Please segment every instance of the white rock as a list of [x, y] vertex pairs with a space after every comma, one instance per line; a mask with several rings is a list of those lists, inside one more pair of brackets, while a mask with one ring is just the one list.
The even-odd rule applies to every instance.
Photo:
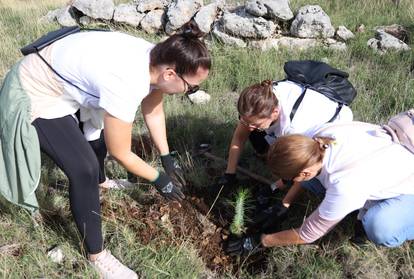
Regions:
[[84, 14], [92, 18], [97, 19], [102, 19], [109, 20], [113, 18], [114, 11], [115, 7], [113, 0], [74, 0], [72, 6], [79, 10], [80, 11]]
[[321, 60], [321, 62], [323, 62], [327, 64], [331, 63], [330, 62], [330, 61], [327, 57], [323, 57]]
[[323, 41], [324, 47], [332, 50], [339, 51], [346, 51], [347, 49], [346, 43], [337, 41], [336, 40], [331, 38], [328, 38]]
[[246, 42], [241, 39], [231, 36], [223, 32], [216, 26], [213, 29], [213, 34], [215, 38], [216, 38], [222, 43], [226, 45], [233, 46], [241, 48], [245, 48], [247, 46]]
[[378, 46], [380, 50], [384, 51], [391, 50], [399, 52], [400, 51], [408, 51], [412, 49], [406, 44], [402, 41], [395, 37], [385, 32], [385, 31], [380, 30], [376, 32], [376, 36], [375, 37], [379, 42]]
[[60, 7], [59, 9], [51, 10], [53, 11], [48, 11], [48, 12], [45, 16], [41, 17], [39, 21], [41, 22], [48, 23], [52, 23], [57, 20], [57, 16], [61, 14], [62, 13], [62, 9]]
[[406, 28], [400, 25], [396, 24], [391, 24], [393, 25], [383, 26], [378, 26], [373, 29], [376, 31], [383, 31], [393, 36], [406, 43], [408, 42], [409, 34]]
[[296, 17], [292, 23], [290, 30], [291, 34], [294, 36], [302, 38], [328, 38], [334, 36], [335, 31], [331, 23], [329, 16], [324, 12], [320, 6], [316, 5], [308, 5], [300, 8]]
[[265, 20], [264, 18], [249, 18], [240, 16], [234, 13], [229, 13], [225, 12], [222, 18], [222, 24], [224, 32], [237, 37], [250, 38], [261, 39], [271, 37], [274, 33], [276, 29], [276, 26], [273, 22]]
[[50, 259], [55, 263], [61, 263], [63, 261], [64, 257], [64, 255], [61, 249], [62, 248], [56, 247], [52, 249], [51, 249], [47, 254]]
[[91, 18], [87, 16], [83, 16], [79, 18], [79, 23], [84, 26], [86, 26], [90, 24], [92, 20], [91, 19]]
[[169, 33], [180, 28], [192, 18], [203, 5], [203, 0], [176, 0], [170, 4], [167, 14], [168, 22], [166, 27], [166, 31], [168, 30]]
[[57, 14], [57, 19], [58, 23], [62, 26], [72, 26], [77, 25], [77, 23], [75, 19], [72, 16], [70, 12], [71, 7], [70, 6], [66, 6], [68, 7], [61, 9], [61, 12], [58, 16]]
[[379, 40], [375, 38], [372, 38], [367, 41], [367, 46], [371, 48], [375, 51], [381, 51], [380, 48], [380, 42]]
[[282, 37], [278, 39], [278, 44], [279, 48], [286, 48], [293, 51], [300, 50], [300, 51], [305, 50], [316, 47], [320, 47], [322, 45], [321, 44], [318, 40], [310, 38], [300, 38], [286, 37]]
[[248, 45], [253, 48], [259, 49], [262, 51], [267, 51], [271, 49], [276, 49], [276, 51], [279, 47], [279, 39], [275, 38], [268, 38], [270, 39], [262, 40], [253, 40], [249, 41]]
[[146, 32], [150, 34], [153, 34], [159, 32], [163, 27], [165, 15], [165, 11], [163, 10], [153, 10], [145, 15], [141, 22], [141, 28]]
[[142, 13], [158, 9], [163, 9], [168, 6], [171, 2], [171, 0], [138, 0], [137, 2], [136, 0], [137, 10], [137, 11]]
[[336, 31], [336, 34], [337, 38], [343, 41], [347, 41], [354, 38], [355, 36], [351, 31], [344, 26], [340, 25]]
[[135, 27], [138, 27], [142, 19], [144, 18], [145, 14], [143, 13], [138, 12], [137, 9], [136, 5], [135, 5], [131, 3], [127, 4], [121, 4], [115, 7], [113, 19], [115, 22], [124, 23], [128, 24]]
[[197, 24], [202, 32], [207, 33], [211, 32], [212, 26], [212, 25], [217, 17], [219, 10], [219, 6], [218, 4], [214, 2], [201, 8], [196, 15], [194, 19]]
[[189, 98], [192, 103], [197, 104], [204, 104], [209, 102], [211, 98], [211, 96], [204, 91], [200, 90], [198, 90], [198, 91], [192, 94], [188, 95]]
[[293, 18], [293, 14], [290, 8], [289, 4], [289, 0], [248, 0], [246, 4], [246, 11], [253, 15], [257, 16], [261, 16], [267, 18], [285, 21], [287, 21]]

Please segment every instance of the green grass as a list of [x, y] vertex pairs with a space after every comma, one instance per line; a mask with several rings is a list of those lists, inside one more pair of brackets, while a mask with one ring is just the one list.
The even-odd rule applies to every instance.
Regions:
[[[181, 152], [183, 162], [193, 184], [197, 187], [205, 187], [211, 182], [201, 162], [190, 158], [191, 149], [198, 143], [205, 142], [211, 143], [216, 155], [225, 156], [230, 139], [237, 120], [235, 105], [238, 94], [244, 87], [265, 79], [283, 79], [283, 62], [293, 59], [328, 59], [330, 64], [350, 73], [350, 79], [358, 90], [358, 96], [352, 106], [356, 119], [377, 122], [385, 121], [391, 115], [414, 106], [413, 52], [378, 55], [366, 47], [366, 41], [374, 35], [372, 30], [375, 26], [396, 23], [403, 25], [414, 35], [414, 3], [409, 0], [402, 0], [399, 8], [389, 0], [314, 0], [291, 0], [291, 7], [295, 11], [304, 4], [319, 4], [331, 18], [335, 26], [344, 25], [352, 30], [360, 24], [366, 25], [366, 32], [357, 34], [356, 39], [350, 42], [346, 52], [340, 53], [318, 49], [303, 52], [279, 51], [260, 52], [256, 50], [228, 48], [214, 43], [211, 50], [213, 58], [213, 67], [210, 77], [202, 86], [213, 97], [210, 103], [202, 106], [192, 105], [181, 96], [166, 97], [167, 124], [170, 146]], [[70, 213], [66, 190], [51, 191], [46, 185], [67, 184], [64, 175], [45, 159], [42, 171], [42, 184], [38, 192], [40, 203], [45, 210], [57, 218], [35, 227], [27, 212], [0, 199], [0, 248], [9, 245], [16, 248], [0, 253], [0, 278], [92, 278], [96, 275], [87, 263], [80, 248], [80, 240]], [[250, 275], [242, 268], [239, 278], [414, 278], [414, 244], [408, 243], [397, 249], [380, 248], [370, 244], [363, 248], [358, 248], [351, 245], [348, 240], [352, 234], [352, 220], [346, 219], [315, 246], [288, 247], [269, 249], [267, 266], [261, 274]], [[121, 215], [118, 219], [104, 220], [103, 225], [106, 243], [113, 253], [139, 273], [146, 278], [206, 278], [210, 273], [198, 256], [196, 250], [190, 241], [183, 239], [173, 244], [154, 241], [147, 245], [141, 244], [132, 228], [139, 225], [140, 220], [124, 220]], [[19, 48], [46, 32], [58, 28], [56, 24], [41, 23], [37, 20], [49, 10], [63, 5], [66, 1], [61, 0], [27, 1], [0, 0], [0, 81], [9, 69], [20, 57]], [[109, 202], [116, 203], [123, 199], [132, 201], [141, 198], [141, 190], [108, 193]], [[46, 251], [55, 245], [59, 245], [64, 250], [65, 260], [61, 265], [53, 263], [46, 257]], [[242, 164], [252, 170], [262, 174], [268, 174], [262, 165], [252, 158], [249, 147], [243, 156]], [[155, 42], [160, 38], [146, 35], [126, 26], [110, 26]], [[298, 214], [291, 219], [287, 227], [300, 224], [306, 207], [298, 206], [292, 210]], [[126, 173], [121, 167], [113, 166], [108, 174], [117, 177], [125, 177]], [[138, 113], [135, 133], [145, 133], [142, 117]], [[316, 208], [318, 201], [310, 196], [309, 208]], [[151, 164], [158, 165], [157, 157], [150, 157]], [[409, 46], [414, 47], [412, 37]], [[222, 277], [232, 277], [228, 273]]]

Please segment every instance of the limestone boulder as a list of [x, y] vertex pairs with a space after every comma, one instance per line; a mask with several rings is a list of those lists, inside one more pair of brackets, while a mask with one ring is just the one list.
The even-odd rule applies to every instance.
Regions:
[[113, 19], [115, 22], [124, 23], [136, 27], [138, 27], [142, 19], [144, 18], [145, 14], [137, 11], [137, 7], [136, 5], [132, 3], [127, 3], [129, 4], [121, 4], [115, 7]]
[[218, 15], [220, 9], [220, 5], [218, 3], [214, 2], [201, 8], [196, 15], [194, 19], [197, 24], [202, 32], [207, 33], [211, 32], [212, 26]]
[[299, 9], [298, 13], [292, 23], [290, 30], [291, 34], [296, 37], [303, 38], [329, 38], [334, 36], [335, 30], [331, 23], [329, 16], [325, 13], [321, 7], [317, 5], [307, 5]]
[[181, 27], [191, 19], [199, 10], [203, 5], [202, 0], [174, 0], [169, 6], [167, 16], [168, 21], [166, 26], [166, 30], [169, 35]]
[[165, 11], [163, 10], [158, 9], [150, 12], [145, 15], [141, 22], [141, 29], [150, 34], [153, 34], [158, 32], [162, 30], [165, 20]]
[[262, 39], [270, 37], [273, 35], [276, 29], [276, 24], [263, 18], [250, 18], [241, 16], [234, 13], [224, 13], [222, 19], [222, 24], [224, 32], [237, 37], [256, 39]]
[[171, 0], [139, 0], [135, 2], [135, 3], [137, 7], [137, 11], [143, 13], [151, 11], [158, 9], [163, 9], [168, 6], [171, 2]]
[[98, 19], [111, 20], [113, 17], [115, 6], [113, 0], [74, 0], [72, 4], [73, 8], [74, 7], [83, 13], [83, 14], [88, 16], [94, 19]]
[[246, 3], [246, 11], [251, 14], [255, 16], [284, 21], [288, 21], [294, 17], [289, 4], [289, 0], [248, 0]]

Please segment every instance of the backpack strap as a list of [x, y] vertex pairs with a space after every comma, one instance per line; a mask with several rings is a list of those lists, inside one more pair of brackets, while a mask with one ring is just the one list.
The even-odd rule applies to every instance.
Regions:
[[55, 70], [46, 60], [39, 52], [44, 48], [52, 44], [56, 41], [73, 34], [78, 33], [82, 31], [102, 31], [106, 32], [111, 30], [102, 29], [86, 28], [81, 28], [78, 26], [72, 26], [70, 27], [65, 27], [59, 30], [53, 31], [42, 37], [33, 43], [21, 49], [22, 54], [27, 55], [32, 53], [36, 53], [36, 54], [51, 70], [55, 74], [64, 81], [84, 93], [95, 98], [99, 99], [99, 97], [84, 90], [64, 77]]
[[338, 103], [338, 106], [336, 110], [334, 115], [333, 116], [328, 122], [329, 123], [333, 122], [337, 117], [339, 114], [343, 106], [343, 104], [342, 103]]
[[[290, 121], [292, 122], [293, 119], [299, 107], [305, 96], [305, 94], [307, 91], [307, 89], [312, 88], [313, 90], [312, 86], [308, 85], [304, 85], [297, 82], [294, 82], [301, 85], [304, 87], [304, 88], [301, 94], [295, 102], [292, 108], [290, 115]], [[340, 112], [344, 104], [339, 102], [336, 110], [334, 114], [328, 122], [327, 120], [327, 123], [331, 123], [332, 122], [336, 119]], [[281, 80], [284, 81], [286, 80]]]
[[52, 72], [53, 72], [60, 78], [72, 86], [76, 88], [82, 92], [86, 94], [95, 98], [99, 99], [99, 97], [86, 91], [82, 89], [78, 86], [67, 79], [57, 72], [46, 60], [39, 52], [35, 52], [40, 59], [50, 68]]
[[305, 94], [307, 90], [310, 86], [308, 85], [304, 85], [304, 88], [301, 94], [295, 102], [292, 108], [290, 115], [290, 121], [292, 121], [296, 113], [298, 108], [300, 105], [302, 101], [305, 96]]

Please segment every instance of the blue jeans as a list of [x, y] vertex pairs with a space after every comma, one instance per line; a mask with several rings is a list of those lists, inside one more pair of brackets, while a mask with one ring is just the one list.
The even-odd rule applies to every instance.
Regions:
[[368, 238], [376, 244], [388, 247], [396, 247], [402, 245], [405, 241], [414, 239], [414, 195], [402, 195], [400, 196], [380, 201], [369, 209], [362, 218], [363, 225]]
[[[389, 247], [396, 247], [401, 245], [408, 240], [414, 240], [414, 214], [412, 213], [414, 210], [414, 195], [402, 195], [400, 196], [379, 201], [374, 206], [370, 207], [362, 218], [363, 226], [369, 240], [378, 245]], [[319, 197], [323, 198], [326, 190], [316, 178], [301, 183], [301, 186], [315, 194]]]

